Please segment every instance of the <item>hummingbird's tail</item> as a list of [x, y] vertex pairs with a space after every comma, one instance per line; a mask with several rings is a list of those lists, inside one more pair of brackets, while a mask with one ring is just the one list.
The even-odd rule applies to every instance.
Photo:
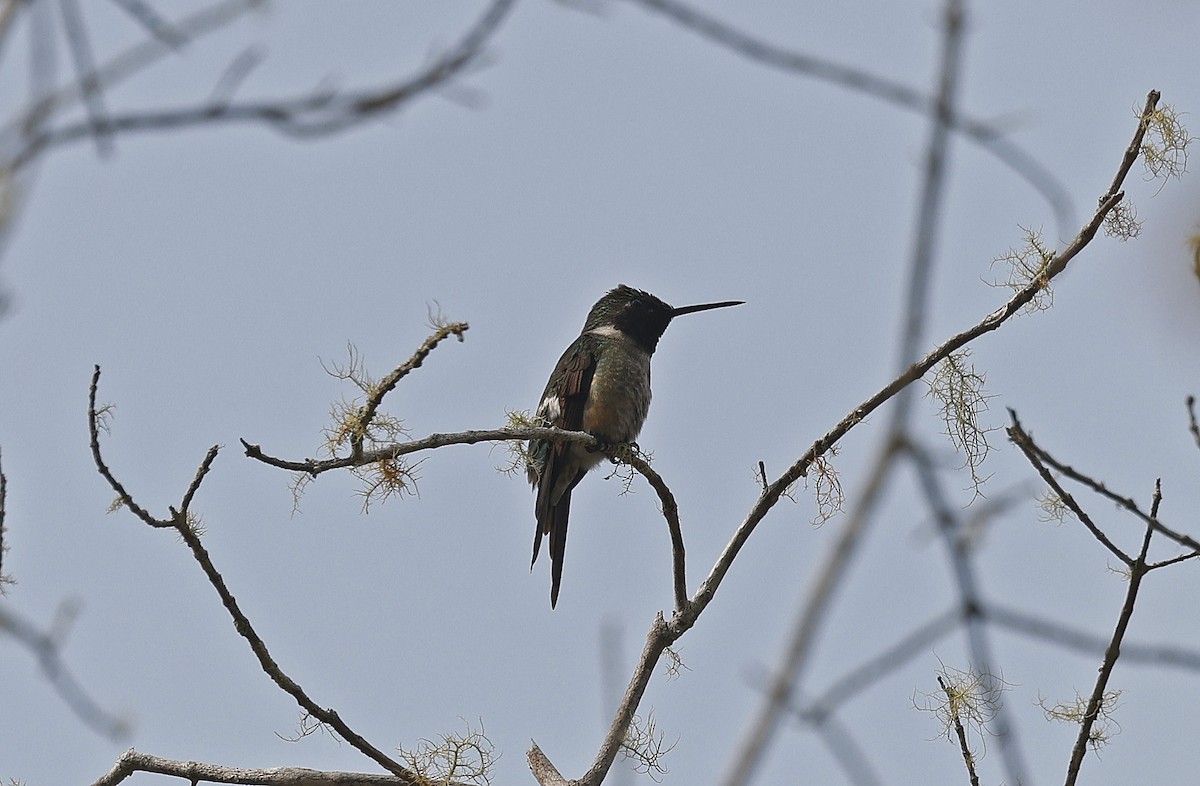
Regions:
[[549, 547], [551, 560], [551, 570], [552, 584], [550, 594], [552, 610], [556, 606], [561, 580], [567, 535], [571, 493], [568, 489], [552, 509]]
[[552, 609], [556, 606], [557, 598], [559, 593], [568, 525], [571, 496], [570, 489], [562, 495], [557, 504], [552, 506], [539, 517], [533, 543], [532, 569], [538, 557], [543, 536], [548, 534], [550, 539], [549, 547], [551, 562], [552, 585], [550, 594]]
[[543, 478], [538, 490], [538, 495], [535, 507], [537, 526], [534, 537], [531, 570], [536, 562], [543, 537], [549, 535], [549, 547], [551, 562], [552, 585], [551, 590], [551, 607], [555, 608], [559, 591], [564, 557], [572, 491], [586, 473], [586, 470], [579, 470], [556, 501], [552, 501], [553, 484], [550, 478]]
[[551, 479], [544, 476], [548, 473], [543, 472], [543, 476], [534, 481], [536, 486], [536, 492], [535, 515], [537, 523], [533, 543], [533, 551], [531, 563], [531, 572], [538, 558], [543, 537], [551, 532], [555, 507], [551, 500], [552, 484]]

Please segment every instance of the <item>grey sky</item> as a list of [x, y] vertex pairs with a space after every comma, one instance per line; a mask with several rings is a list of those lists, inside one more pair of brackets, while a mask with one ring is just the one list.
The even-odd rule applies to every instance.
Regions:
[[[242, 457], [239, 436], [289, 458], [315, 455], [331, 401], [351, 391], [324, 374], [319, 361], [343, 361], [350, 341], [381, 376], [424, 340], [429, 303], [471, 325], [464, 343], [446, 343], [386, 401], [416, 435], [502, 426], [506, 410], [532, 408], [553, 365], [600, 294], [624, 282], [678, 304], [740, 298], [747, 306], [681, 320], [665, 334], [654, 362], [654, 404], [640, 440], [680, 500], [693, 591], [756, 496], [756, 462], [776, 474], [890, 376], [927, 120], [865, 96], [746, 61], [628, 2], [601, 3], [595, 15], [543, 0], [525, 0], [497, 34], [488, 66], [382, 120], [331, 138], [297, 142], [255, 125], [121, 136], [109, 161], [81, 142], [41, 161], [0, 264], [10, 309], [0, 323], [0, 446], [9, 487], [5, 570], [20, 580], [3, 603], [46, 622], [65, 597], [82, 603], [64, 655], [96, 699], [135, 722], [133, 740], [115, 744], [88, 731], [43, 681], [31, 656], [2, 637], [0, 776], [40, 784], [92, 782], [130, 745], [161, 756], [235, 765], [373, 770], [355, 750], [321, 735], [288, 745], [299, 711], [264, 677], [180, 541], [117, 512], [87, 453], [86, 390], [93, 363], [104, 367], [99, 400], [117, 405], [105, 455], [138, 500], [160, 514], [177, 501], [210, 444], [225, 445], [196, 503], [213, 557], [280, 663], [316, 698], [385, 750], [482, 721], [502, 756], [497, 783], [530, 783], [523, 755], [532, 737], [570, 778], [589, 766], [617, 698], [601, 691], [600, 630], [619, 629], [623, 684], [655, 612], [671, 607], [669, 537], [643, 481], [628, 495], [597, 470], [576, 491], [561, 600], [551, 613], [546, 565], [528, 574], [534, 500], [523, 478], [502, 476], [503, 448], [455, 447], [433, 453], [420, 468], [419, 496], [361, 512], [350, 477], [321, 476], [292, 519], [288, 477]], [[993, 399], [987, 425], [1001, 427], [1011, 406], [1049, 450], [1145, 503], [1161, 475], [1164, 518], [1195, 535], [1197, 449], [1186, 429], [1184, 396], [1200, 393], [1200, 284], [1190, 271], [1187, 239], [1200, 219], [1197, 182], [1143, 183], [1138, 167], [1127, 190], [1146, 226], [1130, 244], [1099, 237], [1058, 283], [1052, 311], [1020, 318], [974, 346]], [[1110, 181], [1150, 88], [1182, 112], [1198, 112], [1200, 6], [1190, 0], [1076, 2], [969, 3], [962, 107], [1002, 128], [1064, 183], [1082, 220]], [[688, 670], [676, 681], [657, 675], [643, 706], [672, 740], [666, 783], [709, 784], [724, 770], [781, 647], [797, 600], [838, 531], [839, 518], [814, 529], [812, 496], [801, 491], [760, 526], [700, 624], [679, 643]], [[378, 85], [417, 69], [473, 21], [481, 3], [285, 3], [249, 17], [109, 93], [113, 111], [200, 103], [237, 52], [261, 44], [267, 57], [241, 88], [242, 98]], [[899, 477], [821, 640], [808, 682], [816, 687], [945, 608], [954, 599], [941, 549], [906, 477]], [[1052, 209], [1025, 183], [978, 147], [955, 138], [927, 344], [975, 322], [1005, 299], [988, 264], [1034, 226], [1056, 235]], [[1041, 524], [1031, 500], [989, 529], [980, 565], [989, 598], [1109, 635], [1124, 591], [1103, 550], [1075, 524]], [[936, 61], [938, 2], [704, 5], [755, 36], [929, 89]], [[950, 637], [839, 711], [890, 783], [966, 783], [961, 761], [930, 717], [913, 709], [913, 693], [935, 690], [938, 663], [967, 668], [961, 637]], [[1196, 674], [1117, 665], [1121, 733], [1084, 772], [1089, 783], [1177, 782], [1194, 761]], [[1074, 729], [1045, 721], [1034, 702], [1089, 691], [1098, 661], [1001, 633], [995, 644], [1036, 784], [1061, 779]], [[1197, 649], [1195, 566], [1189, 563], [1150, 576], [1130, 636]], [[841, 773], [814, 735], [789, 724], [772, 750], [760, 783], [840, 783]], [[109, 4], [83, 3], [100, 60], [144, 34]], [[851, 500], [886, 418], [877, 416], [846, 438], [836, 462]], [[985, 494], [1032, 482], [1033, 472], [998, 431]], [[1136, 539], [1136, 523], [1085, 497], [1113, 532]], [[24, 68], [23, 32], [0, 61], [5, 85]], [[983, 757], [985, 781], [1001, 781], [995, 754]], [[926, 433], [936, 440], [935, 407], [921, 403]], [[20, 97], [6, 86], [0, 104], [9, 114]], [[198, 3], [160, 4], [170, 17]]]

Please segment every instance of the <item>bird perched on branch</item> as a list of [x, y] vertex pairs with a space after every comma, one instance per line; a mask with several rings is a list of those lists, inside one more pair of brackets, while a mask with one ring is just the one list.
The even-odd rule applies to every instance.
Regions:
[[[591, 434], [606, 446], [630, 443], [637, 438], [647, 415], [651, 399], [650, 360], [664, 331], [674, 317], [700, 311], [737, 305], [743, 301], [728, 301], [675, 308], [647, 292], [621, 285], [605, 294], [590, 310], [581, 333], [560, 358], [546, 386], [535, 414], [540, 425]], [[537, 491], [535, 513], [537, 521], [531, 566], [536, 563], [543, 537], [548, 535], [552, 577], [551, 606], [555, 607], [559, 593], [572, 491], [587, 472], [605, 458], [602, 450], [577, 443], [531, 440], [528, 446], [527, 476]]]

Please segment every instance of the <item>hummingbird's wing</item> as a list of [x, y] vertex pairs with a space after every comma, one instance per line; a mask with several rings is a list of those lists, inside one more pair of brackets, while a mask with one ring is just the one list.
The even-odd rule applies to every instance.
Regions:
[[[551, 599], [552, 607], [556, 604], [565, 550], [571, 492], [590, 468], [574, 456], [582, 449], [577, 444], [561, 442], [542, 442], [531, 450], [540, 460], [539, 470], [533, 479], [537, 489], [535, 512], [537, 523], [534, 539], [531, 566], [536, 562], [543, 536], [549, 535], [552, 577]], [[548, 385], [536, 414], [552, 427], [574, 431], [582, 430], [584, 413], [596, 365], [596, 349], [587, 336], [581, 336], [563, 355]]]

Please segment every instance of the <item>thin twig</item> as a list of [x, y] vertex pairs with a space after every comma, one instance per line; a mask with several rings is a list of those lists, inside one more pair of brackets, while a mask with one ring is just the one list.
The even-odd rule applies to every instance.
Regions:
[[[826, 81], [847, 89], [877, 98], [900, 108], [933, 117], [939, 114], [938, 99], [928, 96], [909, 86], [872, 72], [766, 42], [679, 0], [629, 0], [637, 5], [662, 15], [714, 43], [762, 65]], [[1060, 234], [1076, 224], [1071, 197], [1060, 181], [1043, 165], [1018, 145], [1004, 138], [999, 129], [956, 109], [947, 117], [950, 127], [1000, 160], [1044, 198], [1055, 214]]]
[[96, 401], [101, 370], [99, 365], [95, 365], [89, 389], [89, 402], [88, 417], [91, 453], [97, 469], [117, 494], [117, 502], [125, 507], [146, 524], [158, 528], [169, 528], [173, 526], [173, 522], [169, 520], [161, 520], [156, 518], [136, 503], [124, 487], [116, 478], [102, 458], [99, 440], [99, 433], [104, 412], [97, 410]]
[[262, 769], [237, 768], [191, 761], [178, 761], [140, 752], [131, 748], [120, 757], [110, 771], [92, 784], [92, 786], [115, 786], [137, 772], [151, 773], [184, 779], [196, 784], [200, 782], [234, 784], [253, 786], [395, 786], [407, 786], [412, 780], [392, 775], [312, 770], [298, 767], [277, 767]]
[[[1111, 676], [1121, 652], [1121, 646], [1133, 613], [1140, 585], [1147, 572], [1146, 558], [1154, 531], [1153, 526], [1147, 525], [1139, 554], [1130, 566], [1126, 596], [1115, 628], [1107, 648], [1092, 692], [1081, 720], [1080, 729], [1074, 744], [1064, 786], [1074, 786], [1077, 781], [1082, 761], [1092, 737], [1092, 730], [1100, 712]], [[1156, 514], [1160, 497], [1156, 496], [1154, 508]]]
[[314, 459], [292, 460], [272, 456], [263, 452], [261, 446], [241, 440], [246, 456], [277, 468], [316, 476], [334, 470], [362, 466], [385, 459], [453, 445], [469, 445], [483, 442], [522, 441], [532, 439], [565, 442], [575, 442], [602, 449], [606, 446], [589, 433], [565, 431], [553, 428], [533, 427], [507, 428], [431, 434], [421, 439], [406, 442], [390, 444], [376, 449], [366, 450], [357, 458], [350, 456], [319, 460]]
[[1198, 424], [1197, 416], [1195, 407], [1196, 399], [1194, 395], [1189, 395], [1186, 400], [1186, 404], [1189, 420], [1189, 429], [1193, 436], [1198, 447], [1200, 447], [1200, 424]]
[[265, 50], [260, 46], [252, 46], [240, 52], [229, 64], [222, 73], [212, 91], [206, 103], [210, 107], [220, 107], [227, 106], [232, 100], [237, 90], [253, 71], [265, 58]]
[[[103, 90], [111, 87], [175, 51], [156, 38], [140, 42], [103, 63], [94, 72], [96, 82]], [[221, 0], [199, 10], [176, 23], [174, 29], [187, 39], [194, 40], [223, 28], [248, 11], [264, 4], [266, 0]], [[72, 82], [44, 96], [34, 96], [34, 104], [19, 117], [0, 128], [0, 140], [8, 141], [15, 136], [23, 136], [23, 130], [35, 127], [52, 114], [66, 108], [83, 97], [82, 86]], [[25, 5], [18, 0], [13, 5]]]
[[[628, 686], [592, 766], [582, 778], [571, 782], [573, 786], [600, 786], [616, 758], [626, 737], [635, 712], [648, 685], [655, 667], [665, 648], [674, 643], [683, 632], [676, 633], [664, 620], [663, 615], [659, 612], [651, 626], [642, 652]], [[543, 782], [543, 786], [551, 786], [550, 783]]]
[[5, 606], [0, 606], [0, 630], [11, 636], [33, 653], [46, 679], [75, 715], [89, 728], [113, 741], [127, 740], [131, 730], [129, 721], [104, 709], [96, 700], [92, 698], [70, 671], [63, 659], [60, 634], [42, 631], [31, 622]]
[[[988, 621], [1014, 632], [1035, 638], [1054, 645], [1089, 655], [1103, 655], [1108, 640], [1085, 631], [1073, 628], [1066, 622], [1041, 618], [1029, 613], [990, 603], [982, 612]], [[1192, 672], [1200, 672], [1200, 651], [1167, 645], [1155, 645], [1126, 643], [1122, 649], [1122, 658], [1125, 663], [1173, 667]]]
[[172, 48], [179, 49], [188, 42], [186, 37], [176, 28], [160, 16], [154, 8], [141, 0], [111, 0], [134, 19], [153, 36]]
[[2, 460], [0, 456], [0, 597], [5, 593], [5, 584], [9, 582], [3, 571], [3, 562], [5, 553], [7, 549], [4, 540], [6, 530], [5, 525], [7, 486], [7, 479], [3, 471]]
[[[733, 561], [758, 524], [794, 482], [803, 477], [816, 458], [822, 456], [854, 427], [904, 388], [923, 376], [935, 365], [961, 347], [998, 328], [1021, 310], [1047, 282], [1060, 274], [1074, 257], [1087, 246], [1107, 215], [1123, 199], [1123, 192], [1106, 195], [1093, 217], [1070, 244], [1048, 265], [1044, 279], [1033, 282], [1016, 294], [1001, 307], [973, 326], [951, 337], [854, 409], [808, 449], [803, 455], [763, 492], [758, 501], [738, 527], [694, 598], [701, 611], [710, 602]], [[1145, 130], [1139, 125], [1139, 137]]]
[[64, 27], [88, 117], [89, 134], [93, 137], [99, 154], [103, 156], [110, 154], [112, 150], [111, 130], [107, 118], [102, 89], [95, 72], [94, 60], [84, 21], [77, 0], [59, 0]]
[[[791, 485], [803, 477], [816, 458], [822, 456], [850, 430], [903, 389], [926, 373], [935, 365], [961, 347], [998, 328], [1018, 313], [1090, 243], [1106, 217], [1124, 197], [1123, 192], [1110, 190], [1100, 200], [1096, 211], [1072, 241], [1047, 264], [1044, 275], [1017, 292], [1002, 306], [971, 327], [952, 336], [849, 413], [821, 438], [760, 495], [759, 499], [737, 529], [693, 599], [694, 611], [701, 612], [711, 600], [736, 556], [763, 517], [770, 511]], [[1140, 147], [1151, 115], [1160, 97], [1158, 91], [1151, 91], [1133, 138], [1133, 146]], [[1127, 157], [1121, 164], [1114, 185], [1122, 184], [1132, 164]]]
[[219, 452], [219, 445], [210, 448], [185, 493], [178, 509], [172, 507], [170, 519], [158, 519], [136, 503], [126, 489], [115, 477], [103, 459], [99, 446], [100, 414], [95, 407], [100, 370], [96, 365], [89, 393], [89, 423], [93, 458], [98, 470], [118, 495], [118, 500], [144, 522], [153, 527], [166, 527], [176, 530], [216, 591], [233, 622], [236, 631], [246, 640], [264, 672], [282, 690], [287, 693], [312, 717], [328, 726], [355, 748], [389, 772], [408, 782], [419, 783], [418, 776], [374, 746], [345, 723], [335, 710], [322, 707], [309, 697], [302, 687], [285, 673], [271, 655], [266, 645], [242, 610], [212, 561], [188, 515], [188, 509], [195, 494]]
[[634, 451], [629, 454], [621, 457], [646, 479], [659, 498], [663, 516], [667, 523], [672, 543], [673, 565], [672, 569], [675, 612], [682, 612], [688, 604], [686, 573], [686, 556], [677, 503], [671, 490], [661, 476]]
[[332, 729], [340, 737], [384, 769], [408, 783], [418, 784], [422, 782], [418, 776], [374, 746], [345, 723], [334, 709], [322, 707], [309, 697], [302, 687], [286, 674], [274, 659], [231, 593], [194, 530], [181, 519], [176, 528], [218, 595], [234, 623], [235, 630], [246, 640], [264, 672], [282, 690], [293, 698], [302, 709], [314, 718]]
[[950, 707], [950, 712], [960, 746], [960, 751], [967, 769], [971, 786], [979, 786], [979, 779], [975, 769], [974, 757], [971, 751], [967, 740], [966, 733], [957, 710], [957, 701], [954, 694], [943, 678], [939, 674], [937, 681], [945, 694]]
[[1033, 441], [1016, 420], [1014, 412], [1010, 409], [1010, 415], [1014, 421], [1014, 426], [1009, 428], [1010, 437], [1015, 433], [1014, 442], [1020, 446], [1018, 439], [1025, 441], [1036, 456], [1051, 469], [1085, 486], [1115, 503], [1133, 514], [1160, 534], [1193, 551], [1200, 551], [1200, 542], [1163, 524], [1157, 517], [1143, 511], [1133, 499], [1112, 491], [1103, 483], [1057, 460], [1044, 449]]
[[[898, 348], [898, 370], [902, 370], [918, 359], [920, 350], [925, 341], [925, 325], [930, 316], [926, 304], [929, 295], [935, 258], [935, 246], [944, 201], [951, 136], [951, 123], [956, 110], [965, 24], [963, 0], [946, 0], [942, 15], [941, 48], [938, 71], [938, 90], [932, 109], [932, 122], [926, 144], [924, 168], [917, 204], [913, 243], [910, 254], [903, 327]], [[899, 396], [893, 411], [893, 422], [907, 424], [909, 408], [915, 392], [909, 388]]]
[[410, 359], [396, 368], [380, 381], [368, 398], [358, 425], [351, 440], [353, 454], [361, 457], [363, 450], [363, 442], [368, 428], [373, 420], [384, 397], [395, 388], [399, 381], [421, 365], [433, 350], [443, 341], [452, 335], [462, 342], [465, 331], [469, 329], [468, 323], [456, 322], [441, 326], [423, 342]]
[[833, 712], [836, 708], [844, 706], [855, 696], [906, 665], [915, 657], [929, 652], [931, 647], [954, 630], [963, 618], [961, 607], [954, 607], [938, 615], [906, 634], [897, 641], [838, 677], [818, 696], [794, 711], [800, 716], [816, 719]]
[[1013, 425], [1006, 430], [1014, 444], [1021, 450], [1053, 492], [1071, 511], [1101, 544], [1127, 566], [1133, 564], [1134, 558], [1127, 554], [1108, 538], [1106, 534], [1098, 527], [1069, 492], [1059, 483], [1043, 460], [1044, 452], [1035, 444], [1030, 436], [1022, 427], [1014, 410], [1008, 409]]
[[[757, 714], [739, 747], [723, 783], [727, 786], [744, 786], [753, 778], [778, 727], [779, 721], [797, 686], [836, 587], [844, 580], [846, 569], [872, 513], [903, 442], [910, 408], [911, 390], [900, 389], [886, 436], [871, 464], [870, 477], [861, 499], [803, 602], [781, 664]], [[905, 322], [899, 349], [901, 370], [915, 362], [923, 336], [925, 301], [932, 270], [933, 240], [943, 192], [949, 121], [953, 114], [963, 25], [961, 7], [953, 1], [947, 4], [942, 41], [939, 93], [935, 108], [918, 209], [916, 238], [910, 257]], [[653, 0], [643, 3], [758, 61], [806, 73], [817, 73], [838, 82], [848, 79], [860, 86], [886, 87], [877, 81], [791, 53], [779, 52], [673, 0]], [[899, 94], [889, 88], [882, 92], [897, 98]], [[764, 494], [770, 487], [763, 470]]]
[[835, 761], [841, 768], [851, 786], [880, 786], [884, 783], [871, 765], [866, 751], [856, 740], [848, 725], [839, 721], [837, 717], [832, 715], [826, 715], [812, 727]]
[[[854, 426], [954, 351], [1005, 323], [1031, 301], [1046, 283], [1061, 273], [1072, 259], [1089, 244], [1106, 216], [1124, 197], [1118, 189], [1131, 165], [1127, 157], [1120, 166], [1112, 188], [1101, 200], [1095, 214], [1071, 242], [1049, 262], [1043, 276], [1015, 293], [1005, 304], [973, 326], [947, 339], [850, 413], [820, 439], [781, 476], [766, 487], [721, 554], [710, 573], [689, 602], [677, 608], [669, 624], [659, 614], [647, 637], [647, 642], [624, 697], [591, 769], [578, 783], [597, 784], [605, 777], [628, 731], [633, 715], [661, 654], [690, 628], [712, 599], [738, 553], [759, 522], [798, 479]], [[353, 457], [324, 460], [289, 461], [265, 455], [259, 446], [242, 441], [247, 455], [274, 466], [315, 475], [322, 472], [445, 445], [534, 438], [597, 444], [591, 435], [545, 429], [502, 429], [433, 435], [417, 441], [390, 445]], [[1131, 146], [1140, 147], [1149, 115], [1158, 102], [1158, 92], [1151, 92]], [[529, 753], [531, 765], [546, 758], [536, 746]], [[547, 779], [561, 778], [556, 771], [545, 770]]]
[[192, 500], [204, 478], [211, 468], [212, 464], [219, 452], [220, 446], [215, 445], [210, 448], [185, 492], [178, 511], [171, 507], [172, 516], [176, 519], [187, 514]]
[[14, 27], [13, 23], [16, 17], [16, 13], [25, 3], [21, 0], [6, 0], [0, 10], [0, 51], [6, 51], [4, 46], [9, 32]]
[[[1032, 300], [1045, 284], [1063, 272], [1071, 260], [1090, 243], [1107, 215], [1123, 199], [1123, 192], [1110, 191], [1101, 200], [1095, 213], [1071, 243], [1055, 256], [1047, 266], [1043, 277], [1020, 290], [1001, 307], [973, 326], [951, 337], [854, 409], [818, 440], [804, 454], [761, 494], [759, 499], [737, 529], [693, 599], [698, 611], [702, 611], [711, 600], [735, 558], [758, 524], [791, 485], [803, 476], [816, 458], [823, 455], [849, 431], [902, 389], [921, 377], [935, 365], [958, 349], [985, 334], [995, 330], [1019, 312]], [[1152, 91], [1134, 137], [1138, 146], [1145, 133], [1149, 117], [1159, 98], [1157, 91]], [[1120, 183], [1128, 172], [1128, 165], [1123, 164], [1116, 182]]]
[[[976, 673], [986, 695], [1000, 694], [1003, 681], [997, 676], [1001, 671], [995, 660], [983, 613], [986, 604], [979, 587], [974, 563], [971, 557], [970, 542], [960, 536], [962, 527], [961, 514], [952, 509], [936, 473], [934, 464], [927, 451], [910, 442], [909, 453], [914, 462], [925, 501], [931, 508], [952, 569], [964, 624], [972, 669]], [[1009, 779], [1017, 783], [1028, 782], [1029, 778], [1010, 717], [1011, 713], [1003, 703], [997, 703], [991, 716], [984, 725], [997, 740], [1003, 764]]]
[[[1119, 166], [1114, 184], [1101, 200], [1091, 219], [1068, 245], [1048, 263], [1045, 278], [1031, 283], [1018, 292], [1002, 307], [971, 328], [952, 337], [927, 355], [845, 417], [776, 481], [765, 486], [758, 501], [740, 525], [693, 599], [692, 611], [698, 615], [706, 607], [733, 561], [759, 522], [793, 483], [806, 472], [812, 462], [868, 415], [955, 350], [999, 326], [1016, 314], [1092, 240], [1107, 215], [1122, 200], [1123, 194], [1117, 190], [1133, 165], [1126, 155]], [[844, 563], [853, 551], [859, 528], [865, 524], [866, 515], [850, 520], [859, 527], [846, 529], [808, 598], [775, 685], [740, 749], [729, 774], [723, 782], [732, 786], [748, 782], [777, 723], [780, 711], [787, 701], [800, 668], [806, 661], [808, 652]], [[1159, 92], [1151, 90], [1130, 146], [1140, 147], [1150, 115], [1159, 100]], [[904, 435], [893, 432], [888, 436], [883, 454], [876, 461], [873, 472], [883, 472], [892, 458], [887, 454]]]
[[[413, 76], [381, 89], [363, 90], [330, 96], [326, 92], [270, 101], [191, 106], [185, 108], [111, 115], [105, 118], [104, 127], [111, 134], [165, 130], [214, 123], [260, 123], [284, 135], [306, 137], [333, 134], [365, 122], [441, 86], [462, 73], [479, 59], [485, 45], [515, 5], [516, 0], [493, 0], [483, 14], [454, 47]], [[8, 163], [8, 170], [19, 171], [47, 149], [76, 141], [93, 133], [90, 125], [76, 123], [39, 131], [29, 137]]]
[[[896, 443], [889, 441], [873, 464], [858, 503], [839, 530], [837, 539], [821, 567], [811, 580], [797, 615], [781, 662], [765, 694], [765, 698], [736, 750], [731, 764], [721, 783], [731, 786], [750, 782], [779, 726], [780, 720], [789, 709], [803, 670], [815, 645], [817, 634], [835, 594], [847, 574], [847, 567], [855, 553], [876, 505], [881, 499], [896, 452]], [[764, 492], [770, 484], [764, 479]]]
[[1179, 556], [1148, 564], [1148, 569], [1157, 569], [1192, 559], [1200, 558], [1200, 551], [1193, 551], [1178, 555]]

